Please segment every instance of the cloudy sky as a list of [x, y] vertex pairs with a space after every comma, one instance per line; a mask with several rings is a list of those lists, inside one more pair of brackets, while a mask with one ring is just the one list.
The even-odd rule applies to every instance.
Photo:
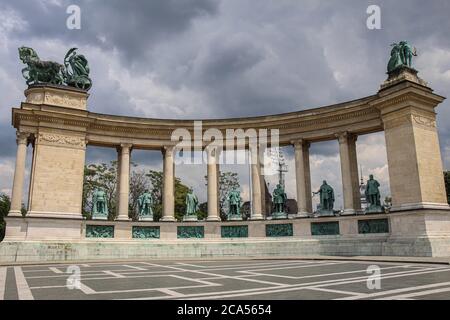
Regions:
[[[384, 79], [391, 43], [406, 39], [417, 47], [419, 55], [413, 62], [420, 74], [438, 94], [448, 96], [450, 85], [450, 40], [449, 1], [373, 1], [227, 0], [135, 0], [126, 1], [74, 0], [0, 0], [0, 192], [10, 193], [15, 157], [15, 133], [11, 125], [11, 107], [17, 107], [23, 99], [25, 84], [20, 72], [23, 67], [18, 58], [17, 48], [23, 45], [33, 47], [42, 59], [61, 62], [68, 49], [76, 46], [89, 60], [94, 83], [89, 100], [89, 111], [132, 116], [182, 119], [250, 116], [296, 111], [358, 98], [375, 93]], [[337, 141], [314, 144], [311, 148], [312, 189], [317, 189], [324, 178], [335, 187], [339, 208], [341, 189], [340, 167]], [[372, 172], [383, 185], [382, 197], [389, 194], [384, 134], [380, 133], [358, 137], [358, 159], [365, 177]], [[442, 155], [445, 167], [450, 170], [450, 106], [447, 100], [437, 110]], [[178, 176], [195, 189], [201, 200], [205, 200], [206, 189], [204, 183], [205, 166], [176, 167]], [[134, 151], [133, 160], [142, 168], [162, 168], [161, 155], [157, 152]], [[116, 157], [115, 150], [88, 147], [87, 163], [112, 160]], [[77, 4], [81, 10], [81, 30], [69, 30], [66, 26], [67, 6]], [[381, 30], [368, 30], [366, 7], [376, 3], [381, 9]], [[294, 167], [291, 148], [284, 149], [288, 165], [287, 193], [291, 197], [295, 197]], [[244, 198], [248, 193], [248, 168], [244, 166], [227, 166], [222, 169], [239, 172]], [[277, 177], [267, 177], [272, 189]]]

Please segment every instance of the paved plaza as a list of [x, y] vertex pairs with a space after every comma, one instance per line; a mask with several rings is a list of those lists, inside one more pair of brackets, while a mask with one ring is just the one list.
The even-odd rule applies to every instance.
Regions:
[[[16, 266], [0, 266], [0, 299], [10, 300], [21, 299], [177, 299], [185, 300], [208, 299], [233, 299], [244, 300], [261, 299], [265, 300], [284, 299], [339, 299], [348, 300], [371, 299], [450, 299], [450, 266], [443, 264], [397, 263], [366, 261], [314, 260], [206, 260], [184, 261], [152, 261], [104, 263], [57, 264]], [[368, 289], [368, 266], [377, 265], [381, 274], [380, 289]], [[80, 282], [72, 281], [80, 270]], [[68, 288], [73, 284], [78, 288]]]

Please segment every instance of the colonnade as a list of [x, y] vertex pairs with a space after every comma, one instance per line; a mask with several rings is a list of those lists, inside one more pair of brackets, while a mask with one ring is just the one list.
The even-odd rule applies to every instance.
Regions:
[[[347, 132], [343, 132], [335, 135], [339, 143], [344, 209], [342, 215], [355, 214], [361, 207], [359, 192], [357, 155], [356, 150], [356, 135]], [[310, 166], [309, 161], [309, 150], [311, 142], [301, 139], [290, 141], [294, 149], [295, 161], [295, 172], [298, 210], [297, 217], [307, 217], [313, 214]], [[130, 156], [133, 145], [129, 143], [124, 143], [117, 146], [118, 157], [117, 184], [117, 220], [125, 221], [129, 220], [128, 212], [129, 204]], [[175, 160], [175, 146], [170, 145], [162, 147], [163, 163], [163, 192], [162, 199], [163, 209], [161, 221], [175, 221], [175, 198], [174, 194]], [[220, 221], [219, 211], [219, 159], [220, 151], [215, 145], [204, 148], [207, 155], [207, 183], [208, 221]], [[251, 196], [252, 214], [251, 219], [260, 220], [265, 218], [265, 202], [264, 177], [261, 162], [261, 157], [264, 151], [259, 146], [248, 149], [252, 158], [251, 167], [252, 192]], [[25, 174], [25, 166], [27, 150], [27, 145], [30, 140], [30, 134], [17, 132], [17, 151], [11, 203], [10, 216], [20, 216]]]

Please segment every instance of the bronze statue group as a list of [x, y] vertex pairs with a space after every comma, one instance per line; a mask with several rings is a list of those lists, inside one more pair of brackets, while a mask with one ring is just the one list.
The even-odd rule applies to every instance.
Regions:
[[[320, 203], [317, 208], [316, 216], [332, 216], [340, 213], [339, 210], [334, 210], [334, 205], [335, 199], [334, 190], [325, 179], [317, 192], [313, 192], [313, 196], [319, 194], [319, 199]], [[380, 198], [379, 183], [371, 174], [366, 184], [365, 196], [368, 204], [364, 211], [366, 213], [375, 213], [384, 211]], [[108, 215], [108, 209], [106, 192], [101, 187], [94, 190], [92, 197], [92, 219], [107, 219]], [[286, 206], [287, 196], [284, 189], [281, 184], [277, 184], [273, 192], [272, 199], [273, 206], [272, 215], [274, 219], [287, 217]], [[138, 198], [137, 204], [137, 208], [139, 220], [153, 221], [153, 209], [154, 201], [152, 195], [147, 188]], [[239, 189], [234, 188], [227, 194], [228, 210], [227, 216], [228, 220], [242, 220], [241, 207], [242, 200]], [[197, 214], [199, 210], [199, 200], [191, 188], [187, 194], [185, 200], [186, 209], [185, 211], [184, 220], [191, 221], [197, 219]]]

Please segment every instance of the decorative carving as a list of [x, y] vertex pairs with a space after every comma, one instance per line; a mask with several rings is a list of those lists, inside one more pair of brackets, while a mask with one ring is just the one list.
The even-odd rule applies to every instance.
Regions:
[[241, 226], [222, 226], [221, 229], [221, 237], [224, 238], [229, 238], [248, 237], [248, 227], [247, 225], [243, 225]]
[[430, 118], [419, 115], [417, 115], [413, 114], [412, 117], [414, 121], [416, 124], [431, 128], [436, 128], [436, 123], [435, 119]]
[[388, 233], [389, 231], [389, 227], [388, 220], [386, 219], [372, 219], [368, 220], [358, 220], [358, 233], [362, 234], [373, 233]]
[[30, 133], [23, 132], [17, 131], [16, 134], [16, 142], [18, 145], [21, 144], [26, 144], [28, 143], [28, 139], [30, 135]]
[[86, 145], [86, 141], [84, 137], [70, 136], [62, 135], [58, 134], [44, 133], [39, 133], [39, 143], [44, 142], [57, 145], [67, 145], [75, 147], [83, 147], [83, 149]]
[[204, 238], [204, 226], [178, 226], [177, 229], [177, 238]]
[[83, 104], [83, 99], [81, 98], [70, 96], [66, 94], [56, 94], [48, 92], [45, 92], [44, 101], [44, 103], [52, 105], [63, 106], [67, 106], [76, 108]]
[[104, 225], [86, 225], [86, 237], [89, 238], [114, 238], [114, 226]]
[[160, 227], [158, 226], [133, 226], [132, 229], [132, 238], [137, 239], [159, 239], [160, 237]]
[[293, 236], [293, 225], [291, 224], [267, 224], [266, 227], [266, 237], [278, 237]]
[[313, 236], [316, 235], [339, 235], [340, 233], [339, 226], [339, 222], [338, 221], [334, 221], [332, 222], [312, 222], [311, 225], [311, 233]]

